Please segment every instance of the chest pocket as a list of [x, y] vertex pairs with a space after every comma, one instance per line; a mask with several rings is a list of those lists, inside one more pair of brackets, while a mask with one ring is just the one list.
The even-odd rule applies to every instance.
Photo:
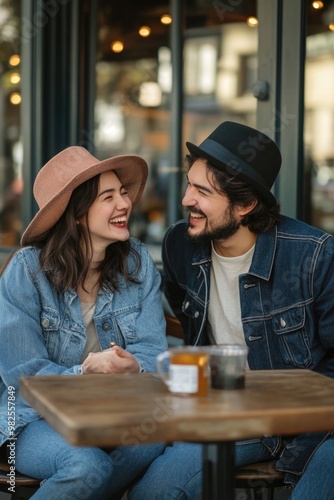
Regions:
[[281, 354], [286, 364], [291, 367], [306, 368], [311, 364], [311, 355], [309, 345], [309, 341], [305, 325], [305, 311], [304, 307], [298, 307], [281, 312], [273, 316], [272, 321], [274, 331], [278, 338]]
[[115, 317], [117, 328], [115, 338], [116, 342], [124, 349], [129, 344], [135, 343], [137, 340], [137, 332], [136, 325], [138, 314], [137, 309], [133, 309], [125, 313], [116, 315]]
[[52, 358], [56, 350], [59, 339], [60, 317], [53, 310], [49, 309], [43, 309], [41, 314], [40, 321], [44, 339], [46, 344], [47, 349], [51, 358]]
[[194, 296], [189, 293], [189, 291], [188, 291], [183, 302], [182, 307], [182, 312], [187, 316], [195, 320], [203, 316], [204, 312], [204, 304], [200, 299], [198, 295]]

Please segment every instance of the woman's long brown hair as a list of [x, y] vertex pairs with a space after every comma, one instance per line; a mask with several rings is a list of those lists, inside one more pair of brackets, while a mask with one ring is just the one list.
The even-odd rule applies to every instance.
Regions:
[[[88, 225], [88, 211], [98, 195], [99, 175], [82, 184], [74, 190], [64, 214], [48, 232], [39, 240], [33, 244], [41, 249], [40, 258], [41, 267], [58, 292], [62, 292], [68, 289], [76, 290], [79, 284], [83, 286], [89, 270], [92, 257], [92, 243]], [[95, 269], [100, 273], [99, 283], [100, 287], [113, 291], [119, 290], [120, 277], [124, 276], [127, 281], [139, 284], [136, 277], [141, 265], [139, 253], [131, 246], [129, 240], [110, 244], [106, 250], [105, 257]], [[134, 257], [135, 268], [130, 272], [127, 265], [127, 257], [131, 252]]]

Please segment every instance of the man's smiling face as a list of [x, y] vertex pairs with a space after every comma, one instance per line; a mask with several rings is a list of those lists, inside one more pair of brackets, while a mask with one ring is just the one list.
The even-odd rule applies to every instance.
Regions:
[[206, 243], [215, 240], [226, 240], [238, 231], [241, 224], [237, 208], [232, 208], [227, 196], [217, 191], [214, 186], [213, 174], [208, 168], [204, 159], [199, 158], [194, 163], [189, 170], [187, 187], [181, 204], [188, 210], [189, 216], [189, 221], [188, 236], [200, 243]]

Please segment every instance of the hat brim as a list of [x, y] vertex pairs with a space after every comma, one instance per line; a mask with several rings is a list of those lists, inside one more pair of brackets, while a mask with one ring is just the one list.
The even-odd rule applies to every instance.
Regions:
[[100, 174], [111, 170], [115, 172], [121, 183], [126, 187], [130, 200], [134, 206], [140, 199], [144, 190], [148, 174], [148, 167], [146, 161], [142, 158], [136, 155], [121, 155], [115, 157], [100, 161], [74, 176], [67, 184], [38, 211], [24, 232], [21, 238], [21, 245], [27, 245], [31, 243], [39, 241], [52, 226], [58, 221], [65, 211], [74, 189], [86, 181]]
[[254, 172], [249, 175], [246, 174], [250, 167], [246, 162], [237, 157], [221, 146], [219, 152], [219, 159], [211, 154], [212, 153], [202, 147], [201, 148], [190, 142], [186, 142], [186, 146], [191, 154], [197, 157], [202, 157], [206, 159], [216, 167], [221, 168], [228, 169], [228, 171], [237, 177], [250, 184], [256, 192], [264, 201], [270, 205], [274, 205], [278, 202], [270, 190], [259, 181], [254, 179]]

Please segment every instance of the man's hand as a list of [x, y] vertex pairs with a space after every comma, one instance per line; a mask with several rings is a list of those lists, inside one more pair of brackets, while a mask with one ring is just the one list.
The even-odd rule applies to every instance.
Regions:
[[89, 354], [82, 364], [83, 372], [84, 374], [101, 373], [99, 374], [124, 373], [140, 373], [140, 366], [134, 356], [120, 347], [116, 345], [111, 348], [103, 351]]

